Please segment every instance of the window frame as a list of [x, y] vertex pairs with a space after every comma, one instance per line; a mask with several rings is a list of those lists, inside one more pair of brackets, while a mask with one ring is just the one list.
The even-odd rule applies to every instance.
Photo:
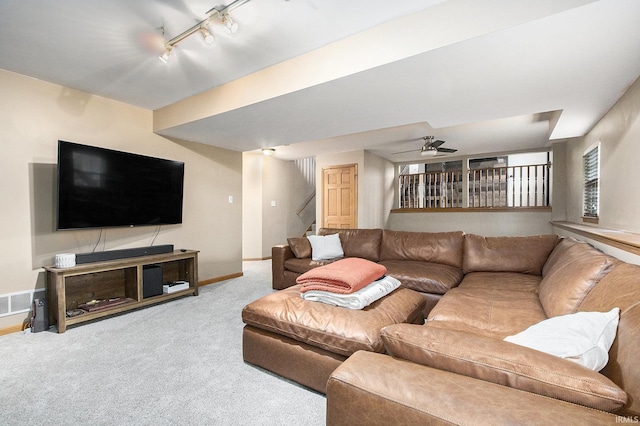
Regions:
[[583, 184], [582, 217], [583, 221], [597, 223], [599, 218], [600, 202], [600, 163], [601, 157], [600, 140], [596, 144], [591, 146], [584, 151], [582, 159], [583, 179]]

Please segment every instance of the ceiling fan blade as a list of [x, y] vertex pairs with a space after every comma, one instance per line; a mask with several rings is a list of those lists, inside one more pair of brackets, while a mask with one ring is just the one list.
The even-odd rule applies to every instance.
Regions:
[[393, 152], [392, 155], [406, 153], [410, 152], [414, 152], [421, 151], [421, 149], [414, 149], [410, 150], [397, 152]]
[[437, 140], [429, 144], [431, 146], [436, 148], [440, 146], [446, 142], [442, 140]]
[[457, 149], [443, 148], [437, 148], [437, 151], [440, 152], [448, 153], [452, 153], [457, 151]]

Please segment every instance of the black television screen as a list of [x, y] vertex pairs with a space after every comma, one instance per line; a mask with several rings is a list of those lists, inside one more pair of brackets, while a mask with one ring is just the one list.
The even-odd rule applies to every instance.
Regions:
[[71, 229], [155, 225], [182, 223], [184, 163], [63, 141], [58, 142], [57, 193], [57, 229]]

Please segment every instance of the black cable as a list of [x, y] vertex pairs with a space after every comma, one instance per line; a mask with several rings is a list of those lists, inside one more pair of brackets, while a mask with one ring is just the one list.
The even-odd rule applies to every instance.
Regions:
[[156, 239], [159, 234], [161, 227], [161, 225], [158, 225], [156, 231], [156, 232], [151, 242], [150, 246], [154, 246], [153, 245]]
[[100, 232], [99, 237], [96, 243], [93, 248], [92, 253], [94, 253], [96, 249], [99, 244], [102, 237], [103, 232], [103, 228], [100, 228]]

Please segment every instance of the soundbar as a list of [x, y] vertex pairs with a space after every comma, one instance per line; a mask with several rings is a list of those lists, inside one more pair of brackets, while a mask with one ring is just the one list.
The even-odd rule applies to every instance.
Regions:
[[84, 253], [76, 254], [76, 264], [82, 264], [119, 259], [137, 257], [157, 254], [170, 253], [174, 251], [174, 246], [170, 244], [168, 245], [162, 245], [116, 250], [100, 251], [102, 252]]

